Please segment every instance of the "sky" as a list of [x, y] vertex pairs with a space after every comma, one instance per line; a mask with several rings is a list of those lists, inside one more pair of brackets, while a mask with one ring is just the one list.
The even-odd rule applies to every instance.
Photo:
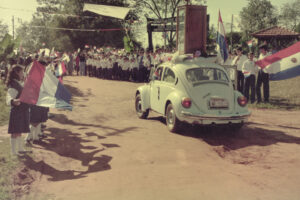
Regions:
[[[25, 21], [30, 21], [35, 10], [36, 10], [37, 4], [36, 0], [0, 0], [0, 19], [9, 26], [10, 33], [12, 34], [12, 18], [14, 15], [15, 29], [19, 24], [20, 20]], [[247, 6], [247, 0], [207, 0], [207, 10], [210, 15], [210, 25], [217, 26], [218, 15], [218, 11], [220, 8], [221, 15], [225, 26], [226, 32], [230, 31], [226, 29], [229, 29], [231, 21], [232, 15], [234, 15], [234, 25], [238, 20], [238, 16], [243, 7]], [[271, 0], [272, 4], [279, 9], [285, 3], [291, 2], [294, 0]]]

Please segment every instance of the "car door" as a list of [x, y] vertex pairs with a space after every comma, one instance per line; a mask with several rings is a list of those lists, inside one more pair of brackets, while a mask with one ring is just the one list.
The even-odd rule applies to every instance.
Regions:
[[160, 113], [164, 113], [165, 111], [165, 104], [170, 93], [174, 91], [175, 90], [175, 86], [176, 78], [174, 71], [169, 67], [165, 67], [165, 69], [163, 75], [162, 80], [160, 84], [160, 99], [161, 101], [158, 108]]
[[160, 99], [161, 93], [160, 88], [161, 84], [161, 80], [163, 72], [163, 66], [159, 66], [155, 71], [153, 74], [152, 80], [150, 84], [150, 101], [151, 109], [157, 112], [159, 112], [159, 106], [161, 98]]

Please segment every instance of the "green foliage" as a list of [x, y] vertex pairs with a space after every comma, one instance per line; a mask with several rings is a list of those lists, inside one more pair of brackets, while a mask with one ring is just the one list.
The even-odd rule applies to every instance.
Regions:
[[[122, 23], [115, 19], [101, 16], [88, 12], [83, 12], [83, 7], [84, 3], [103, 4], [107, 5], [124, 6], [123, 0], [74, 0], [64, 1], [54, 0], [50, 1], [46, 0], [38, 0], [39, 5], [35, 14], [31, 22], [23, 25], [21, 27], [17, 32], [22, 38], [24, 48], [32, 52], [36, 51], [42, 47], [42, 43], [45, 43], [47, 48], [52, 49], [52, 47], [60, 51], [71, 51], [82, 47], [86, 44], [98, 46], [108, 45], [118, 47], [123, 47], [123, 36], [125, 35], [123, 31], [101, 32], [97, 31], [93, 32], [76, 31], [66, 30], [57, 30], [46, 28], [47, 27], [67, 28], [74, 29], [99, 29], [118, 28], [122, 28]], [[63, 15], [53, 15], [48, 13], [54, 13], [81, 16], [79, 17], [75, 17]], [[45, 26], [45, 28], [38, 28], [32, 26]], [[90, 16], [94, 18], [82, 17], [84, 16]]]
[[288, 28], [289, 28], [295, 31], [297, 27], [297, 24], [299, 28], [300, 14], [300, 0], [295, 0], [292, 2], [286, 3], [282, 6], [281, 10], [280, 19], [281, 24], [282, 24]]
[[295, 31], [299, 33], [300, 33], [300, 23], [296, 26]]
[[15, 56], [14, 52], [12, 51], [16, 48], [19, 47], [20, 41], [20, 39], [13, 40], [12, 36], [8, 34], [6, 34], [0, 43], [0, 61], [2, 61]]
[[6, 124], [7, 124], [9, 116], [9, 108], [6, 104], [6, 93], [5, 86], [2, 82], [1, 80], [0, 82], [0, 111], [1, 109], [0, 116], [0, 126]]
[[1, 21], [3, 20], [0, 20], [0, 42], [8, 32], [8, 26]]
[[244, 38], [248, 39], [250, 38], [250, 34], [256, 31], [276, 25], [278, 21], [278, 16], [274, 7], [269, 0], [248, 0], [248, 5], [242, 9], [240, 13], [241, 23], [241, 29], [244, 34]]
[[230, 48], [234, 48], [242, 43], [241, 38], [242, 40], [242, 33], [238, 32], [231, 32], [233, 33], [228, 33], [226, 34], [226, 38], [228, 45], [232, 46], [231, 45], [231, 43], [233, 47]]
[[207, 49], [206, 49], [208, 54], [215, 54], [217, 53], [215, 49], [216, 49], [216, 42], [217, 32], [216, 28], [213, 25], [209, 28], [208, 32], [207, 45]]

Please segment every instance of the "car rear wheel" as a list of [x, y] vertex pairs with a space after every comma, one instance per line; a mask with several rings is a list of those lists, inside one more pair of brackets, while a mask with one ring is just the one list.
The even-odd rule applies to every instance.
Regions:
[[167, 107], [166, 112], [166, 123], [168, 128], [170, 132], [176, 132], [180, 130], [180, 126], [181, 124], [177, 117], [176, 116], [175, 111], [172, 105], [173, 104], [169, 104]]
[[140, 94], [138, 94], [137, 96], [136, 94], [135, 103], [135, 107], [137, 116], [141, 119], [146, 119], [148, 117], [149, 113], [149, 109], [145, 110], [147, 111], [142, 111], [142, 103]]

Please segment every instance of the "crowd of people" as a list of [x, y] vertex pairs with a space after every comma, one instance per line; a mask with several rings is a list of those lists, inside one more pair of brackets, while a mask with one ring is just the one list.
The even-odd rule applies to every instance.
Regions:
[[[24, 78], [28, 72], [33, 61], [38, 60], [42, 65], [51, 70], [59, 78], [65, 75], [89, 76], [103, 79], [142, 82], [148, 82], [150, 71], [156, 67], [160, 63], [171, 60], [172, 56], [172, 52], [159, 49], [153, 53], [142, 49], [134, 53], [127, 53], [121, 49], [106, 48], [106, 50], [93, 48], [95, 49], [86, 49], [72, 53], [65, 53], [61, 55], [51, 55], [41, 51], [39, 55], [32, 55], [15, 60], [11, 59], [6, 63], [2, 62], [0, 66], [1, 68], [1, 75], [5, 80], [6, 85], [8, 89], [6, 101], [11, 108], [8, 131], [11, 135], [11, 142], [12, 154], [15, 155], [24, 152], [23, 143], [21, 139], [21, 133], [28, 133], [25, 139], [27, 143], [36, 142], [45, 137], [42, 131], [43, 123], [47, 121], [49, 114], [49, 108], [42, 107], [35, 105], [28, 105], [20, 101], [20, 96], [22, 92]], [[269, 101], [269, 78], [268, 73], [256, 66], [255, 61], [254, 54], [250, 52], [247, 56], [243, 54], [241, 48], [237, 48], [234, 54], [230, 56], [225, 65], [237, 65], [237, 90], [244, 94], [251, 103], [255, 103], [255, 95], [259, 104], [262, 100], [261, 95], [261, 87], [263, 83], [264, 99], [265, 103]], [[266, 44], [260, 47], [260, 54], [258, 61], [269, 55]], [[57, 69], [63, 61], [66, 68], [65, 74], [58, 74]], [[194, 57], [201, 57], [201, 52], [196, 50]]]
[[62, 59], [67, 67], [67, 74], [70, 75], [87, 76], [110, 80], [117, 80], [139, 82], [147, 82], [149, 79], [150, 72], [152, 68], [161, 63], [165, 61], [170, 60], [172, 56], [170, 51], [158, 49], [154, 52], [145, 51], [144, 49], [141, 49], [137, 52], [130, 53], [126, 53], [123, 49], [107, 48], [106, 50], [100, 49], [86, 49], [79, 52], [65, 54]]
[[[0, 66], [1, 68], [1, 77], [5, 82], [7, 89], [6, 104], [11, 107], [9, 120], [8, 133], [11, 134], [11, 149], [12, 155], [18, 155], [26, 152], [21, 137], [22, 132], [26, 134], [25, 142], [29, 144], [38, 142], [45, 137], [42, 130], [43, 123], [48, 120], [49, 112], [49, 108], [33, 105], [26, 104], [20, 101], [20, 97], [23, 89], [24, 80], [29, 72], [30, 68], [35, 60], [39, 62], [54, 73], [58, 78], [63, 78], [59, 76], [69, 75], [88, 76], [112, 80], [120, 80], [127, 81], [144, 82], [148, 81], [150, 71], [152, 67], [171, 58], [170, 53], [159, 49], [154, 53], [145, 52], [142, 48], [138, 53], [125, 53], [124, 50], [113, 49], [105, 50], [86, 49], [73, 53], [67, 53], [51, 55], [44, 52], [37, 54], [24, 57], [20, 57], [16, 60], [11, 58], [8, 62], [2, 62]], [[66, 74], [58, 74], [57, 70], [62, 61], [66, 68]]]
[[254, 63], [258, 60], [260, 60], [272, 54], [268, 52], [267, 44], [262, 44], [259, 48], [260, 53], [258, 58], [255, 58], [253, 52], [249, 52], [248, 55], [243, 54], [242, 48], [240, 47], [234, 50], [227, 60], [224, 64], [227, 65], [233, 65], [237, 66], [237, 82], [236, 89], [242, 93], [247, 99], [251, 103], [256, 103], [254, 102], [260, 103], [262, 102], [261, 87], [263, 87], [264, 102], [269, 102], [269, 75], [266, 70], [262, 69]]

